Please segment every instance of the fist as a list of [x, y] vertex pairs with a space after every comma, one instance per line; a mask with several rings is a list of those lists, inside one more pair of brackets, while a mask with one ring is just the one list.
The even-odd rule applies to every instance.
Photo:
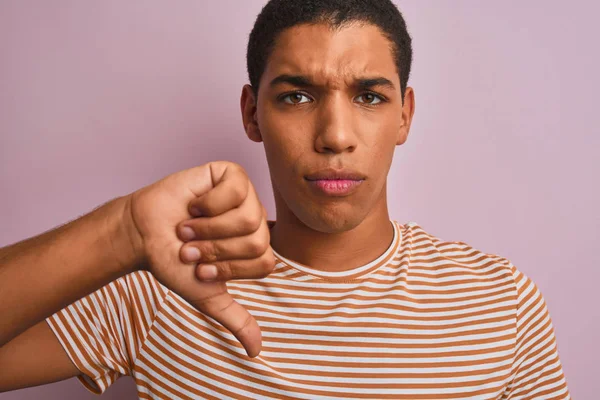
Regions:
[[137, 233], [136, 240], [146, 267], [161, 283], [179, 295], [200, 311], [216, 320], [236, 336], [251, 358], [259, 354], [261, 346], [261, 332], [255, 320], [227, 291], [226, 281], [233, 279], [263, 278], [274, 269], [275, 261], [271, 247], [266, 213], [244, 169], [235, 163], [221, 161], [210, 163], [173, 174], [130, 195], [130, 217]]

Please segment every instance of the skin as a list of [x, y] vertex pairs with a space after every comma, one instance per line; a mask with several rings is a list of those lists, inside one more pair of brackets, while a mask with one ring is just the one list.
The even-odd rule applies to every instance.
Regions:
[[[82, 297], [127, 274], [140, 270], [148, 270], [165, 286], [203, 313], [215, 319], [234, 334], [250, 356], [257, 356], [261, 347], [261, 331], [255, 320], [227, 291], [225, 280], [266, 277], [274, 266], [265, 212], [245, 171], [235, 163], [219, 161], [178, 172], [128, 195], [113, 200], [84, 216], [53, 230], [4, 248], [0, 248], [0, 322], [0, 392], [57, 381], [79, 374], [44, 319]], [[190, 250], [200, 250], [196, 257], [191, 257]], [[206, 272], [207, 267], [214, 270], [216, 276]], [[190, 228], [192, 232], [188, 237], [183, 228]]]
[[[326, 24], [298, 25], [283, 32], [278, 39], [260, 81], [257, 98], [250, 84], [242, 89], [241, 106], [245, 132], [252, 141], [264, 143], [272, 181], [277, 211], [275, 226], [271, 230], [271, 245], [279, 253], [302, 264], [321, 270], [338, 271], [355, 268], [376, 259], [391, 243], [394, 229], [389, 222], [386, 181], [395, 147], [406, 142], [415, 108], [414, 91], [408, 87], [402, 100], [398, 71], [390, 48], [391, 43], [375, 25], [354, 23], [338, 29], [332, 29]], [[367, 176], [357, 190], [347, 197], [332, 197], [314, 193], [304, 176], [326, 168], [350, 168]], [[359, 87], [358, 81], [369, 78], [384, 78], [389, 84], [377, 84], [367, 88]], [[286, 81], [272, 84], [281, 75], [304, 77], [309, 85]]]
[[[375, 26], [354, 23], [336, 31], [325, 25], [305, 25], [292, 28], [280, 35], [261, 80], [257, 98], [249, 85], [243, 88], [241, 102], [244, 126], [249, 139], [264, 144], [271, 173], [277, 209], [276, 223], [269, 233], [265, 211], [244, 170], [236, 163], [216, 162], [175, 173], [151, 185], [103, 205], [92, 212], [54, 230], [0, 249], [0, 320], [4, 322], [0, 330], [0, 392], [57, 381], [79, 374], [44, 319], [71, 303], [122, 276], [143, 269], [150, 271], [161, 283], [234, 333], [251, 358], [261, 351], [260, 327], [248, 312], [227, 293], [225, 280], [265, 277], [274, 267], [273, 248], [290, 258], [314, 268], [334, 271], [356, 267], [377, 258], [391, 243], [393, 232], [387, 211], [386, 180], [395, 147], [406, 142], [414, 110], [414, 93], [408, 87], [402, 102], [398, 75], [388, 41]], [[338, 169], [349, 167], [367, 177], [352, 195], [334, 198], [313, 192], [303, 177], [327, 167]], [[311, 85], [286, 82], [271, 83], [283, 74], [304, 77]], [[359, 80], [379, 78], [378, 85], [359, 88]]]

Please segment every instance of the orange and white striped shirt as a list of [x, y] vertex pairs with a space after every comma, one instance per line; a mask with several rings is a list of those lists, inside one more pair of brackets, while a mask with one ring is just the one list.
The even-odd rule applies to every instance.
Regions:
[[140, 399], [552, 399], [570, 399], [559, 359], [552, 325], [544, 300], [535, 285], [506, 259], [478, 251], [461, 242], [443, 241], [427, 233], [415, 223], [400, 224], [391, 220], [394, 227], [394, 241], [380, 257], [364, 266], [343, 272], [316, 271], [276, 254], [277, 264], [273, 273], [263, 280], [229, 281], [228, 287], [233, 296], [253, 314], [262, 329], [263, 349], [259, 356], [251, 360], [230, 332], [196, 310], [145, 272], [134, 273], [117, 280], [59, 312], [46, 320], [81, 373], [79, 379], [91, 391], [101, 393], [121, 375], [131, 375], [136, 382]]

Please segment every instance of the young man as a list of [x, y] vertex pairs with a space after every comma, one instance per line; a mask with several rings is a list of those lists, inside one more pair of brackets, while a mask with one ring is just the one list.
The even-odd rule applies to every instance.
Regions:
[[81, 218], [54, 231], [0, 250], [0, 367], [0, 389], [8, 390], [77, 376], [87, 388], [100, 394], [121, 375], [133, 375], [141, 398], [225, 398], [530, 399], [569, 399], [547, 308], [536, 286], [506, 259], [478, 251], [463, 243], [441, 241], [413, 223], [403, 225], [389, 219], [386, 198], [386, 180], [395, 147], [406, 142], [415, 106], [413, 89], [407, 86], [411, 60], [411, 41], [401, 14], [389, 0], [272, 0], [262, 9], [251, 34], [248, 49], [248, 68], [251, 84], [243, 87], [241, 104], [244, 126], [249, 139], [264, 143], [276, 201], [276, 221], [269, 221], [244, 171], [233, 163], [217, 162], [177, 173], [127, 196], [112, 201]]

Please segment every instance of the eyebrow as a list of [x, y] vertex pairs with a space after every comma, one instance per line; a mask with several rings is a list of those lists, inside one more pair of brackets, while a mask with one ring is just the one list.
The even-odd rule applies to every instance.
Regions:
[[378, 77], [374, 78], [359, 79], [357, 82], [357, 86], [360, 90], [364, 90], [369, 89], [373, 87], [380, 86], [386, 87], [392, 90], [395, 90], [395, 86], [391, 81], [386, 78], [382, 77]]
[[290, 84], [294, 86], [305, 87], [309, 87], [314, 86], [310, 79], [304, 76], [298, 75], [292, 75], [282, 74], [273, 79], [270, 83], [271, 87], [284, 83]]
[[[270, 86], [273, 87], [280, 84], [285, 83], [304, 88], [317, 86], [306, 76], [282, 74], [273, 79], [270, 83]], [[374, 77], [372, 78], [360, 78], [356, 80], [354, 85], [360, 90], [366, 90], [378, 86], [386, 87], [392, 90], [395, 90], [395, 86], [389, 79], [382, 77]]]

